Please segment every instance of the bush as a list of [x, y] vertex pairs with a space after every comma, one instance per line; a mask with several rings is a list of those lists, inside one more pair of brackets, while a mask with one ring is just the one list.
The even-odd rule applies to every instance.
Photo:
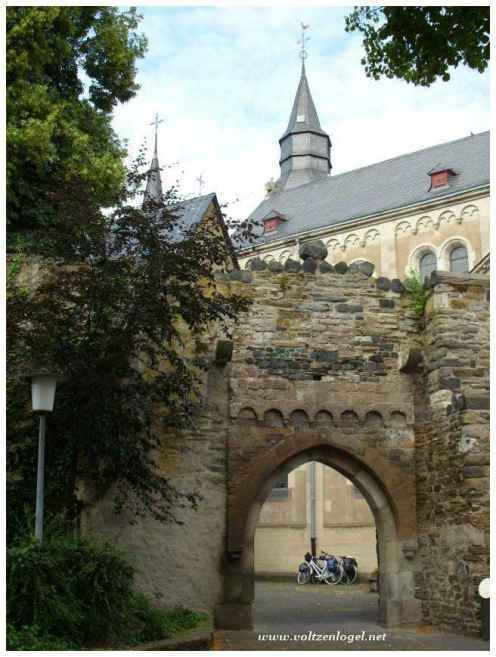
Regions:
[[12, 651], [50, 651], [77, 650], [82, 648], [77, 643], [57, 638], [43, 633], [41, 629], [36, 625], [28, 626], [24, 626], [18, 629], [9, 623], [6, 634], [7, 638], [7, 650]]
[[110, 544], [66, 536], [52, 538], [41, 544], [31, 539], [7, 551], [7, 621], [17, 628], [35, 626], [41, 629], [44, 635], [51, 635], [66, 640], [86, 644], [111, 638], [120, 618], [126, 614], [133, 595], [133, 569], [122, 553]]
[[31, 538], [7, 550], [7, 610], [9, 650], [68, 650], [97, 645], [128, 646], [167, 638], [179, 631], [195, 627], [205, 616], [184, 608], [168, 610], [155, 608], [147, 598], [133, 589], [134, 568], [128, 563], [126, 555], [111, 544], [83, 538], [76, 538], [61, 534], [54, 523], [52, 532], [42, 544]]
[[141, 593], [135, 593], [129, 606], [127, 614], [121, 620], [122, 629], [119, 635], [118, 646], [130, 646], [168, 638], [181, 631], [193, 628], [207, 616], [181, 607], [168, 610], [157, 608], [152, 605], [146, 596]]
[[427, 296], [423, 282], [419, 273], [415, 270], [410, 270], [409, 274], [404, 283], [407, 292], [410, 298], [410, 302], [409, 304], [414, 313], [417, 318], [421, 318], [424, 312]]

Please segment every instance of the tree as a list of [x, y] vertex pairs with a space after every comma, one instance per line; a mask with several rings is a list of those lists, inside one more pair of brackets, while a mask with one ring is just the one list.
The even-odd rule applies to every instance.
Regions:
[[83, 181], [95, 204], [109, 207], [115, 202], [125, 175], [122, 159], [125, 153], [111, 126], [111, 112], [117, 103], [126, 101], [134, 96], [138, 88], [135, 80], [137, 59], [143, 56], [146, 48], [146, 39], [135, 31], [141, 18], [134, 9], [123, 11], [113, 7], [49, 6], [37, 7], [7, 7], [7, 66], [7, 213], [9, 233], [32, 231], [42, 232], [58, 213], [53, 196], [62, 187], [72, 185], [75, 180]]
[[77, 480], [87, 481], [100, 496], [113, 485], [115, 510], [126, 507], [138, 516], [147, 513], [160, 520], [174, 519], [174, 505], [199, 501], [195, 491], [179, 491], [157, 470], [155, 458], [166, 432], [189, 424], [201, 400], [200, 386], [209, 348], [208, 329], [214, 323], [227, 333], [239, 312], [248, 307], [243, 297], [222, 295], [216, 284], [215, 270], [225, 268], [231, 253], [223, 233], [211, 226], [188, 226], [182, 220], [184, 206], [174, 187], [159, 200], [149, 200], [141, 210], [139, 202], [143, 180], [140, 161], [129, 173], [113, 212], [106, 216], [98, 207], [86, 182], [73, 182], [59, 191], [55, 199], [57, 214], [36, 246], [27, 241], [25, 257], [28, 263], [33, 252], [43, 258], [43, 274], [35, 286], [23, 285], [21, 255], [17, 255], [11, 269], [7, 310], [8, 382], [8, 503], [10, 528], [19, 509], [32, 503], [35, 488], [36, 430], [29, 415], [28, 383], [20, 376], [41, 361], [63, 372], [65, 379], [58, 388], [55, 411], [48, 417], [47, 473], [47, 505], [53, 509], [62, 506], [77, 515], [74, 487]]
[[366, 55], [362, 60], [367, 76], [377, 79], [383, 76], [390, 78], [396, 77], [417, 85], [428, 86], [440, 77], [444, 82], [450, 79], [449, 69], [462, 63], [482, 73], [487, 68], [489, 60], [489, 37], [490, 23], [489, 6], [440, 6], [374, 7], [355, 7], [346, 20], [346, 32], [359, 31], [364, 35], [363, 43]]

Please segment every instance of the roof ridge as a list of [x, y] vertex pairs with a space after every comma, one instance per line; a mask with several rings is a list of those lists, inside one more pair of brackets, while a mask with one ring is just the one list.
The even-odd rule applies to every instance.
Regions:
[[217, 194], [215, 192], [211, 192], [211, 193], [200, 195], [179, 201], [178, 200], [178, 204], [190, 202], [195, 201], [201, 199], [205, 199], [209, 197], [213, 197]]
[[366, 165], [324, 178], [308, 182], [302, 185], [278, 192], [287, 194], [294, 191], [295, 192], [305, 187], [312, 185], [316, 185], [330, 179], [334, 179], [382, 164], [396, 160], [405, 158], [443, 146], [479, 137], [485, 134], [489, 134], [490, 130], [484, 131], [453, 140], [444, 142], [420, 149], [399, 155]]

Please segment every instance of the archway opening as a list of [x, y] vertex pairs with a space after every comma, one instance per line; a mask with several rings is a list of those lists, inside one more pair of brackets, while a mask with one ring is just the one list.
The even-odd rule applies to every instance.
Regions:
[[[327, 631], [337, 629], [355, 632], [378, 629], [379, 610], [378, 587], [378, 556], [377, 531], [374, 515], [360, 489], [347, 477], [322, 462], [309, 461], [290, 471], [283, 470], [276, 480], [260, 510], [255, 530], [254, 557], [255, 588], [253, 621], [255, 630], [268, 632], [303, 631]], [[312, 574], [310, 578], [297, 576], [301, 563], [305, 564], [305, 554], [315, 556], [310, 565]], [[326, 569], [326, 565], [334, 563], [319, 558], [324, 555], [336, 557], [335, 572]]]
[[[244, 462], [244, 473], [238, 477], [232, 469], [228, 506], [227, 549], [224, 565], [224, 600], [216, 609], [216, 627], [220, 629], [254, 629], [253, 603], [255, 598], [255, 534], [261, 510], [272, 490], [285, 473], [289, 473], [305, 463], [315, 461], [331, 467], [352, 481], [366, 500], [373, 514], [377, 531], [378, 560], [379, 564], [378, 583], [379, 593], [378, 622], [387, 627], [418, 622], [420, 615], [420, 601], [415, 598], [414, 572], [415, 538], [415, 505], [413, 477], [396, 467], [373, 450], [357, 455], [314, 434], [300, 432], [297, 441], [288, 440], [271, 450], [265, 451], [248, 463]], [[361, 449], [358, 441], [354, 449]], [[349, 438], [350, 445], [354, 442]]]

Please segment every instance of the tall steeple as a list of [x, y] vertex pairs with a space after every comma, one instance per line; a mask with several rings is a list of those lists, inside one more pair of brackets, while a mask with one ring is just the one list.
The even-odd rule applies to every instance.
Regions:
[[309, 26], [302, 24], [302, 32], [300, 56], [302, 62], [300, 79], [287, 128], [279, 141], [281, 152], [280, 162], [281, 174], [277, 182], [278, 189], [287, 189], [299, 186], [316, 179], [325, 177], [330, 173], [331, 167], [330, 156], [331, 142], [328, 134], [322, 130], [311, 94], [305, 70], [305, 60], [307, 56], [305, 48], [306, 37], [305, 31]]
[[159, 163], [158, 159], [157, 144], [158, 125], [163, 121], [158, 119], [158, 114], [156, 114], [154, 122], [149, 125], [155, 125], [154, 146], [154, 151], [152, 161], [147, 176], [147, 182], [143, 201], [143, 205], [150, 201], [159, 201], [162, 197], [162, 189]]

